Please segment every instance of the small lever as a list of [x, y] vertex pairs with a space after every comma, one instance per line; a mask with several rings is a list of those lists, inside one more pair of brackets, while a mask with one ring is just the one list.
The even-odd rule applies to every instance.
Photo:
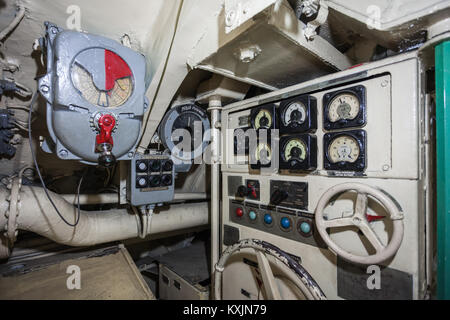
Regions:
[[270, 201], [272, 205], [278, 205], [288, 198], [289, 196], [289, 194], [287, 192], [283, 190], [277, 189], [272, 193]]
[[96, 152], [100, 153], [98, 160], [99, 165], [106, 167], [111, 167], [116, 162], [116, 158], [112, 153], [113, 143], [112, 132], [115, 126], [116, 122], [115, 118], [110, 114], [104, 114], [99, 117], [98, 123], [98, 127], [100, 131], [96, 138]]

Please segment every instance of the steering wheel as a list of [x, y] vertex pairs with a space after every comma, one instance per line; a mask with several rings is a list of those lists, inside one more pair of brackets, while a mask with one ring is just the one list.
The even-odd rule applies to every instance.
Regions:
[[[360, 183], [344, 183], [332, 187], [325, 192], [319, 200], [315, 213], [315, 219], [316, 227], [323, 240], [333, 252], [348, 261], [368, 265], [381, 263], [396, 254], [402, 242], [404, 229], [403, 222], [403, 215], [392, 199], [382, 190]], [[331, 238], [326, 229], [337, 227], [345, 227], [347, 226], [356, 226], [364, 235], [377, 252], [375, 254], [363, 256], [351, 253], [338, 246]], [[389, 217], [393, 222], [393, 233], [391, 239], [385, 247], [370, 225], [366, 215], [368, 199], [368, 195], [381, 203], [387, 211]], [[327, 220], [324, 219], [324, 209], [329, 203], [331, 199], [337, 195], [351, 190], [356, 191], [357, 195], [354, 212], [352, 216]]]
[[226, 263], [231, 256], [243, 249], [247, 248], [251, 248], [255, 250], [257, 256], [258, 266], [262, 279], [263, 285], [266, 295], [269, 299], [278, 300], [282, 299], [269, 262], [266, 255], [271, 255], [281, 262], [279, 266], [284, 275], [296, 285], [308, 300], [325, 300], [326, 298], [322, 290], [308, 272], [294, 259], [288, 254], [277, 247], [267, 242], [255, 239], [244, 239], [229, 247], [225, 250], [215, 267], [214, 280], [214, 297], [217, 301], [222, 299], [222, 275]]

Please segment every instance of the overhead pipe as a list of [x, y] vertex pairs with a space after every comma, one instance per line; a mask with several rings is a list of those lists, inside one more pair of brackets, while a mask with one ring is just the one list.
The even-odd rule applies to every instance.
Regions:
[[[81, 194], [79, 197], [79, 204], [82, 205], [109, 204], [119, 204], [119, 193], [101, 193], [99, 194]], [[175, 193], [174, 196], [173, 201], [179, 201], [202, 200], [207, 200], [207, 193], [187, 192], [185, 193]], [[77, 194], [64, 194], [60, 196], [62, 196], [65, 200], [74, 205], [78, 204], [78, 199]]]
[[[33, 186], [21, 186], [19, 209], [17, 217], [17, 229], [31, 231], [58, 243], [73, 246], [88, 246], [138, 237], [140, 223], [136, 216], [125, 209], [114, 209], [102, 211], [86, 211], [80, 210], [80, 216], [78, 224], [74, 227], [65, 224], [58, 215], [47, 198], [42, 188]], [[148, 234], [154, 234], [206, 225], [209, 223], [209, 206], [208, 202], [171, 205], [169, 210], [160, 211], [154, 214]], [[61, 214], [68, 222], [74, 223], [78, 213], [77, 208], [67, 201], [61, 196], [49, 191], [50, 195]], [[7, 206], [0, 206], [0, 230], [4, 230], [7, 223]], [[0, 204], [8, 203], [9, 191], [5, 188], [0, 188]]]

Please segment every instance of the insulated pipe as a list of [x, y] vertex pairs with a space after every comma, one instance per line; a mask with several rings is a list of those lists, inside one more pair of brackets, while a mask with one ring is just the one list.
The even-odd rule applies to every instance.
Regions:
[[[20, 196], [20, 208], [17, 218], [17, 229], [33, 232], [59, 243], [71, 246], [87, 246], [138, 237], [138, 220], [135, 215], [128, 213], [126, 209], [115, 209], [104, 211], [81, 211], [78, 225], [74, 228], [65, 224], [57, 214], [45, 194], [43, 188], [30, 186], [22, 186]], [[169, 210], [154, 214], [151, 227], [148, 233], [153, 234], [205, 225], [209, 223], [208, 208], [208, 202], [177, 205], [171, 205]], [[50, 195], [61, 214], [68, 222], [74, 223], [78, 213], [76, 208], [59, 195], [49, 191]], [[0, 230], [4, 230], [7, 223], [4, 206], [0, 206], [0, 226]], [[0, 204], [8, 203], [9, 191], [4, 188], [0, 188]]]
[[[81, 194], [79, 200], [80, 205], [108, 204], [119, 204], [119, 195], [116, 193], [102, 193], [100, 194]], [[207, 200], [207, 193], [201, 193], [189, 192], [187, 193], [175, 193], [173, 201], [203, 200]], [[77, 195], [75, 194], [63, 194], [62, 197], [68, 202], [74, 205], [78, 204]]]
[[213, 274], [215, 265], [219, 259], [220, 229], [220, 153], [220, 135], [221, 137], [220, 125], [222, 104], [220, 96], [212, 96], [209, 100], [209, 107], [208, 109], [211, 113], [211, 189], [211, 274]]

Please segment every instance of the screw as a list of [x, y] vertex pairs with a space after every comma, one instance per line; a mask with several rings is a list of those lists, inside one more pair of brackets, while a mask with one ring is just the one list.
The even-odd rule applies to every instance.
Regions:
[[59, 156], [62, 158], [66, 158], [68, 155], [68, 151], [64, 149], [63, 149], [59, 151]]
[[226, 24], [228, 27], [232, 26], [233, 23], [235, 19], [236, 15], [234, 10], [230, 10], [232, 11], [229, 11], [226, 17]]
[[46, 85], [42, 85], [41, 88], [40, 88], [43, 93], [48, 93], [49, 89], [50, 88]]
[[382, 170], [384, 171], [388, 171], [389, 169], [389, 165], [386, 164], [382, 166]]

